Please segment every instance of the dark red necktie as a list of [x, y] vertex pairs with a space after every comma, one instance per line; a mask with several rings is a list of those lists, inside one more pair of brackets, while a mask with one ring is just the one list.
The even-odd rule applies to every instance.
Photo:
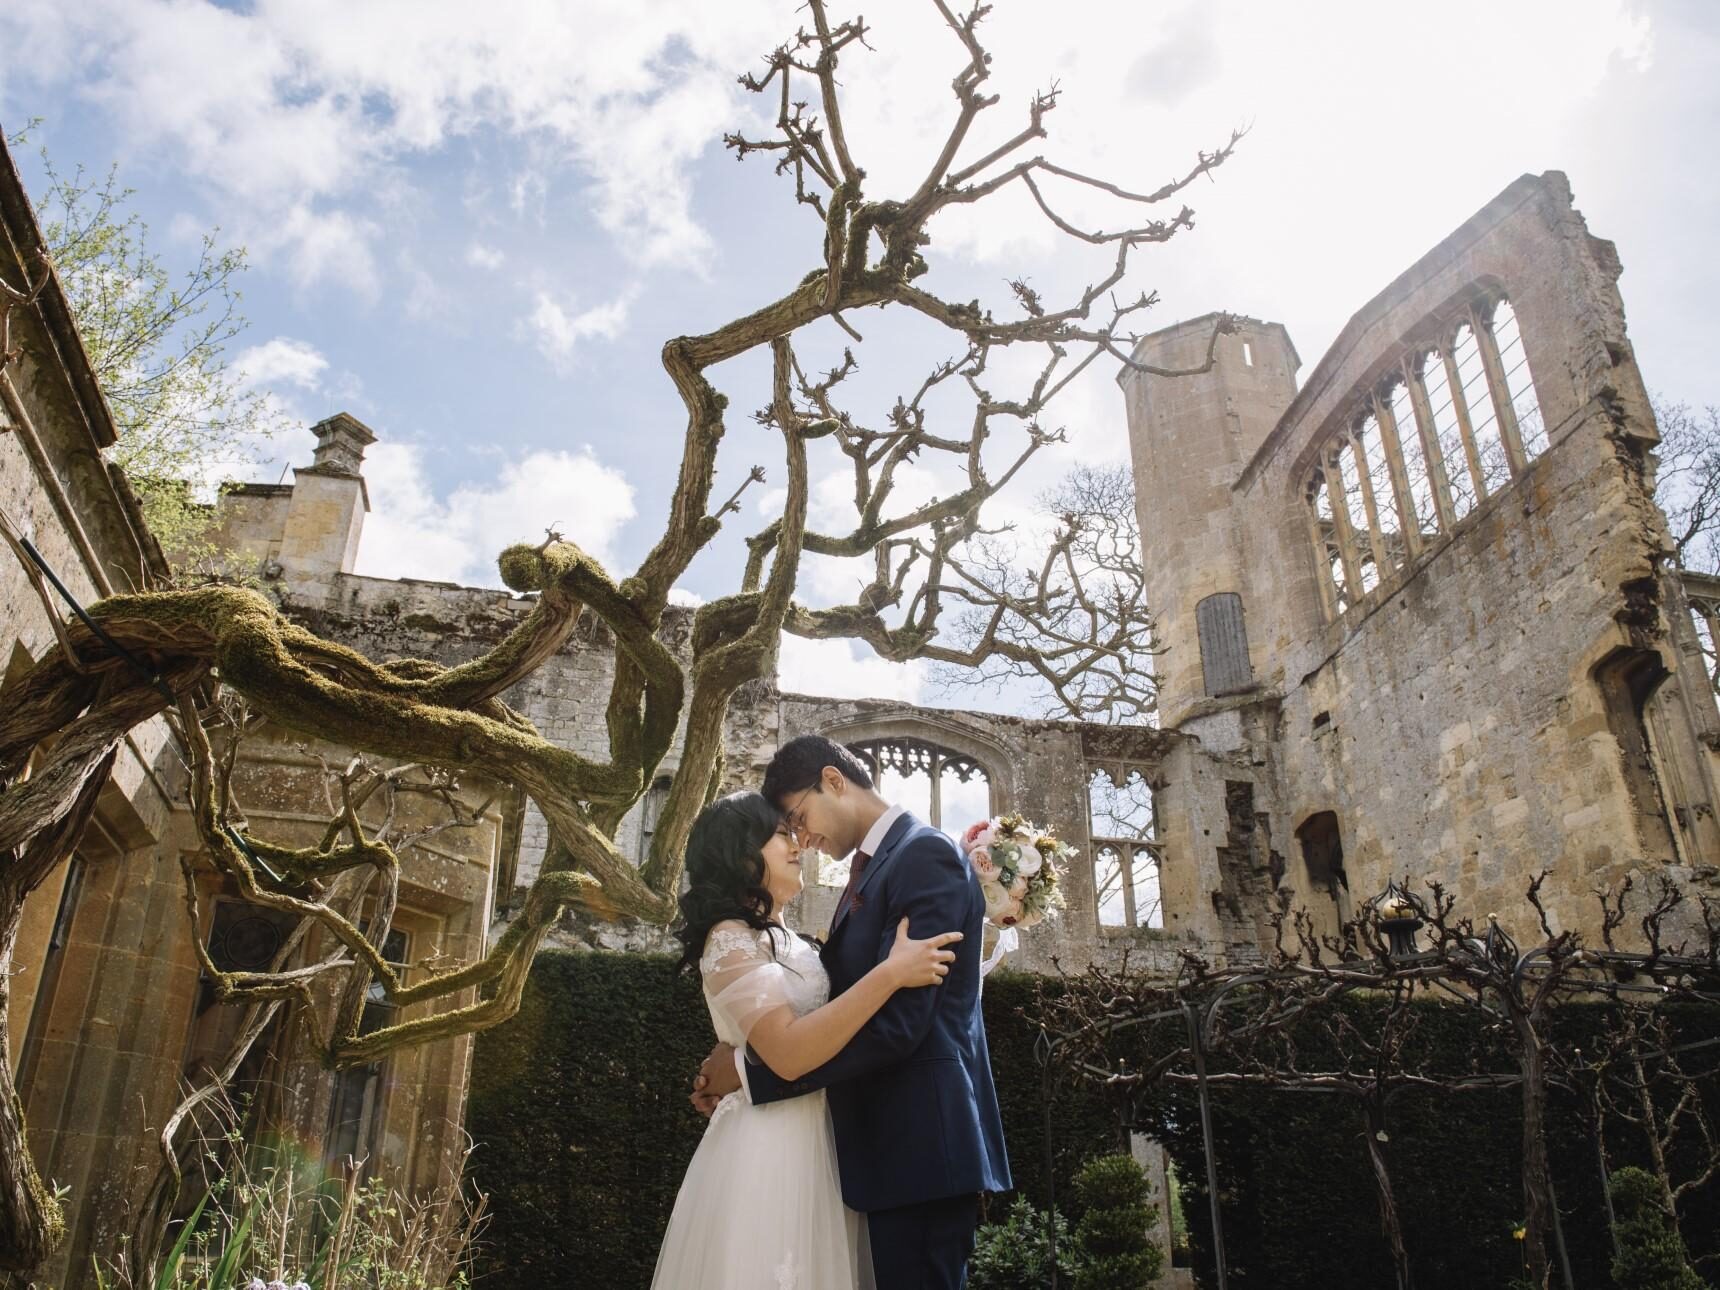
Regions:
[[851, 902], [865, 867], [871, 858], [870, 854], [862, 850], [856, 850], [851, 864], [850, 877], [842, 898], [842, 906], [847, 907]]

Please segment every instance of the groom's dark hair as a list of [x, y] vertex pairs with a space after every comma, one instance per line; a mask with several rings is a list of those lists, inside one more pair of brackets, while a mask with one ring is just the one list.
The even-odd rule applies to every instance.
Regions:
[[824, 768], [833, 766], [850, 782], [862, 788], [873, 789], [873, 779], [865, 764], [852, 750], [824, 736], [804, 735], [791, 740], [777, 750], [766, 770], [760, 792], [780, 809], [787, 796], [812, 787], [820, 782]]

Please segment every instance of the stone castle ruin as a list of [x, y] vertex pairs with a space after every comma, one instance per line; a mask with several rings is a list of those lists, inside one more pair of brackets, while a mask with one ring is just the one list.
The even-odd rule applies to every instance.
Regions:
[[[1697, 624], [1715, 635], [1720, 582], [1671, 569], [1664, 521], [1652, 498], [1657, 430], [1625, 330], [1615, 248], [1589, 233], [1560, 173], [1520, 178], [1359, 310], [1306, 379], [1284, 326], [1244, 319], [1219, 340], [1210, 371], [1174, 380], [1125, 369], [1122, 385], [1150, 594], [1162, 637], [1159, 725], [1122, 728], [745, 689], [728, 714], [726, 771], [731, 787], [754, 784], [774, 747], [798, 733], [821, 732], [861, 748], [897, 793], [952, 830], [1006, 808], [1049, 824], [1081, 850], [1062, 918], [1028, 935], [1007, 966], [1042, 971], [1120, 957], [1172, 970], [1182, 949], [1235, 963], [1261, 955], [1283, 892], [1330, 930], [1393, 879], [1441, 880], [1470, 912], [1518, 917], [1528, 877], [1549, 869], [1544, 899], [1557, 928], [1598, 929], [1597, 887], [1668, 873], [1695, 890], [1720, 889], [1720, 724]], [[80, 851], [32, 896], [14, 967], [11, 1048], [40, 1169], [77, 1197], [58, 1267], [77, 1265], [118, 1235], [183, 1078], [227, 1048], [237, 1023], [202, 980], [186, 921], [179, 858], [197, 851], [182, 767], [157, 722], [129, 737]], [[219, 539], [234, 572], [258, 577], [294, 620], [373, 657], [418, 656], [451, 665], [481, 653], [529, 612], [530, 601], [499, 591], [353, 573], [368, 504], [362, 464], [373, 431], [344, 413], [316, 425], [316, 454], [286, 485], [244, 485], [221, 500]], [[160, 560], [123, 478], [101, 462], [115, 432], [57, 285], [13, 316], [15, 359], [0, 376], [0, 501], [83, 603], [132, 585]], [[243, 1075], [306, 1150], [385, 1163], [407, 1185], [435, 1184], [457, 1163], [471, 1039], [448, 1041], [335, 1075], [321, 1070], [282, 1028]], [[461, 782], [469, 824], [437, 832], [406, 854], [392, 958], [472, 959], [495, 937], [545, 856], [546, 825], [511, 786]], [[554, 659], [504, 696], [549, 738], [600, 756], [614, 644], [590, 617]], [[327, 822], [323, 772], [350, 754], [264, 733], [245, 745], [234, 778], [247, 815], [287, 844], [311, 843]], [[223, 968], [266, 964], [284, 934], [276, 916], [238, 901], [208, 869], [197, 935]], [[48, 621], [16, 562], [0, 563], [0, 667], [20, 669], [55, 645]], [[0, 278], [22, 288], [41, 238], [11, 163], [0, 169]], [[1134, 358], [1161, 367], [1198, 366], [1215, 324], [1209, 316], [1144, 337]], [[660, 947], [661, 931], [567, 922], [560, 943], [622, 949]], [[843, 875], [821, 873], [801, 899], [800, 926], [826, 922]], [[665, 783], [623, 823], [618, 844], [642, 856]], [[683, 650], [690, 621], [670, 616], [663, 635]]]

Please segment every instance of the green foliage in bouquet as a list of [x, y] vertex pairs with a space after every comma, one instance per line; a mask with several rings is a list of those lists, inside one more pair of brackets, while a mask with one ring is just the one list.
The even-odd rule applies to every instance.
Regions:
[[1642, 1169], [1628, 1166], [1611, 1175], [1610, 1189], [1616, 1217], [1615, 1228], [1618, 1251], [1612, 1265], [1612, 1276], [1620, 1290], [1705, 1290], [1705, 1283], [1691, 1267], [1683, 1239], [1664, 1205], [1664, 1190], [1654, 1176]]
[[1076, 1198], [1081, 1214], [1074, 1236], [1078, 1252], [1074, 1290], [1139, 1290], [1159, 1274], [1164, 1253], [1147, 1235], [1154, 1222], [1150, 1184], [1140, 1166], [1127, 1153], [1096, 1157], [1087, 1163], [1075, 1180]]

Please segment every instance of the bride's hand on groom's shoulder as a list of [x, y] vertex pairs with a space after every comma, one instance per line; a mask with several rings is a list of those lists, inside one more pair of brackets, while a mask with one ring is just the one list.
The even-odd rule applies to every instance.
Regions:
[[690, 1102], [700, 1114], [709, 1117], [724, 1096], [739, 1089], [740, 1085], [734, 1059], [735, 1049], [726, 1043], [718, 1043], [701, 1065], [693, 1080]]

